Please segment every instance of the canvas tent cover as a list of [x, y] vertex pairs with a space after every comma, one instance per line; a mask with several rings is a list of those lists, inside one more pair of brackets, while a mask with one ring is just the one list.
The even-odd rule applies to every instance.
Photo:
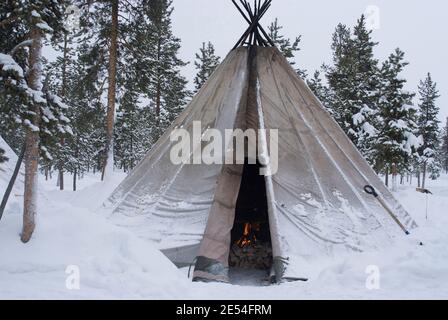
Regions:
[[[188, 264], [198, 255], [218, 261], [226, 268], [236, 197], [238, 193], [241, 171], [241, 165], [174, 165], [170, 160], [170, 151], [175, 142], [170, 142], [170, 132], [175, 128], [183, 128], [192, 131], [193, 121], [202, 121], [202, 131], [212, 127], [221, 131], [236, 128], [256, 128], [278, 129], [279, 149], [278, 171], [272, 176], [265, 177], [273, 251], [275, 257], [290, 258], [289, 270], [300, 270], [300, 265], [294, 265], [294, 261], [302, 261], [349, 250], [359, 251], [386, 246], [397, 236], [402, 236], [402, 231], [375, 199], [363, 191], [364, 185], [372, 185], [405, 226], [411, 229], [417, 225], [383, 184], [349, 139], [277, 49], [273, 47], [240, 47], [231, 52], [172, 126], [137, 167], [115, 191], [105, 205], [112, 213], [112, 219], [133, 229], [141, 236], [153, 240], [177, 265]], [[265, 146], [269, 152], [270, 147], [266, 138]]]

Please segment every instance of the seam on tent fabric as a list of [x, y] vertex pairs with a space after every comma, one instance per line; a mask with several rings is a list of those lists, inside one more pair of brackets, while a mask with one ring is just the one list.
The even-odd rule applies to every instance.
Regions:
[[[343, 179], [345, 183], [353, 195], [357, 198], [359, 202], [364, 208], [369, 215], [372, 215], [369, 208], [365, 202], [365, 200], [361, 197], [359, 192], [357, 192], [354, 186], [350, 180], [341, 168], [337, 163], [331, 154], [328, 149], [324, 144], [317, 136], [313, 136], [314, 139], [318, 144], [326, 155], [328, 155], [328, 160], [339, 173]], [[308, 122], [297, 110], [297, 114], [312, 132], [312, 128]], [[368, 229], [365, 224], [366, 223], [362, 223], [358, 225], [367, 231]], [[364, 219], [361, 218], [357, 218], [360, 222]], [[374, 214], [373, 217], [377, 220], [376, 216]], [[353, 221], [354, 226], [357, 224]], [[381, 224], [378, 220], [377, 223]], [[292, 101], [289, 102], [292, 103]]]
[[[265, 176], [264, 179], [266, 191], [268, 202], [268, 218], [270, 222], [271, 245], [273, 253], [277, 256], [283, 256], [284, 254], [279, 237], [280, 236], [279, 225], [279, 218], [276, 212], [277, 205], [274, 191], [273, 186], [272, 176]], [[254, 71], [256, 74], [255, 97], [256, 97], [256, 108], [258, 116], [258, 122], [259, 129], [266, 129], [263, 108], [262, 103], [261, 86], [260, 79], [257, 66], [257, 60], [255, 60], [256, 65]], [[263, 148], [268, 153], [268, 149], [267, 138], [265, 134], [262, 140], [263, 142]], [[274, 229], [274, 238], [272, 234]], [[279, 250], [279, 252], [273, 252]]]
[[[290, 123], [297, 135], [301, 144], [303, 145], [302, 148], [306, 153], [309, 156], [305, 158], [312, 172], [313, 176], [320, 191], [326, 207], [328, 208], [328, 200], [321, 185], [320, 181], [317, 176], [313, 164], [309, 161], [310, 155], [308, 150], [303, 142], [303, 140], [300, 133], [295, 126], [292, 120], [292, 118], [282, 99], [280, 99], [282, 105], [285, 110], [287, 115], [288, 115], [288, 119]], [[281, 98], [281, 95], [277, 79], [274, 72], [271, 59], [267, 57], [265, 57], [268, 61], [268, 62], [277, 91], [279, 97]], [[298, 146], [301, 147], [298, 143], [297, 141]]]
[[[319, 144], [321, 146], [325, 153], [329, 155], [329, 158], [333, 165], [339, 172], [348, 186], [352, 191], [352, 192], [358, 199], [365, 209], [368, 214], [376, 220], [379, 225], [384, 226], [384, 224], [379, 218], [371, 209], [370, 207], [361, 196], [352, 183], [338, 165], [331, 155], [331, 154], [322, 141], [317, 137], [315, 137]], [[305, 104], [308, 109], [314, 120], [321, 128], [324, 132], [336, 146], [340, 152], [350, 163], [365, 182], [368, 183], [368, 181], [364, 175], [359, 169], [352, 161], [352, 159], [347, 156], [340, 147], [331, 136], [323, 125], [318, 121], [316, 116], [309, 104], [305, 100]], [[295, 82], [296, 79], [291, 79], [292, 84], [301, 95], [300, 90]], [[299, 114], [298, 110], [296, 110], [297, 115], [306, 123], [308, 127], [310, 126], [306, 120]], [[365, 223], [362, 223], [363, 228], [367, 230], [365, 231], [372, 229], [367, 227]], [[391, 238], [390, 234], [387, 232], [384, 233], [390, 238]], [[289, 77], [292, 78], [292, 75], [288, 72]], [[361, 221], [363, 219], [358, 219]]]
[[[315, 120], [318, 119], [312, 107], [320, 108], [333, 123], [336, 124], [338, 129], [343, 132], [339, 126], [336, 122], [323, 107], [321, 102], [316, 98], [318, 97], [313, 96], [317, 101], [321, 105], [319, 106], [311, 105], [307, 103], [299, 89], [296, 83], [297, 79], [294, 78], [290, 70], [286, 70], [288, 74], [291, 79], [294, 86], [299, 92], [307, 107]], [[364, 180], [367, 184], [371, 183], [364, 173], [360, 169], [356, 163], [354, 163], [353, 159], [346, 154], [346, 153], [335, 140], [328, 132], [321, 122], [316, 121], [319, 125], [325, 132], [330, 138], [341, 152], [343, 156], [347, 158], [351, 164]], [[387, 195], [387, 199], [393, 203], [396, 210], [400, 211], [401, 217], [403, 219], [408, 219], [408, 223], [412, 222], [416, 223], [410, 215], [394, 197], [390, 192], [390, 191], [386, 189], [386, 193], [380, 192], [378, 193], [386, 199], [385, 195]], [[366, 169], [370, 171], [370, 175], [375, 179], [377, 183], [381, 185], [381, 189], [385, 188], [379, 178], [370, 166]], [[351, 144], [352, 149], [363, 159], [365, 159], [350, 139], [348, 144]], [[373, 213], [373, 215], [380, 224], [383, 225], [379, 220], [378, 216]], [[311, 91], [308, 86], [304, 83], [305, 86]], [[284, 60], [282, 64], [285, 64]]]
[[[176, 171], [173, 177], [166, 185], [160, 193], [159, 197], [157, 198], [163, 197], [166, 193], [172, 186], [178, 177], [179, 173], [182, 171], [186, 164], [182, 163]], [[229, 81], [228, 82], [228, 86], [226, 87], [222, 82], [218, 82], [217, 85], [218, 87], [223, 86], [225, 92], [223, 92], [223, 98], [227, 97], [227, 93], [232, 86], [233, 82], [233, 78]], [[212, 94], [207, 100], [205, 104], [204, 103], [205, 108], [210, 105], [209, 101], [212, 101], [216, 97]], [[241, 70], [240, 66], [243, 59], [240, 58], [238, 62], [237, 60], [237, 65], [236, 70], [239, 74], [238, 70]], [[190, 158], [191, 157], [195, 150], [191, 150], [190, 154]], [[160, 202], [161, 201], [157, 200], [155, 205], [157, 206]], [[213, 92], [217, 92], [220, 90], [213, 90]], [[221, 108], [222, 103], [222, 99], [220, 105]], [[197, 114], [199, 113], [199, 109], [196, 113]], [[201, 112], [204, 109], [200, 109]], [[215, 190], [213, 193], [217, 192]], [[223, 167], [225, 166], [221, 166], [221, 168]], [[239, 101], [238, 106], [240, 103]]]
[[[166, 147], [164, 149], [170, 148], [170, 144], [166, 144], [166, 140], [167, 140], [170, 134], [170, 130], [181, 123], [189, 122], [193, 118], [209, 105], [209, 102], [214, 98], [214, 94], [209, 94], [211, 95], [205, 99], [204, 107], [199, 109], [193, 113], [186, 113], [185, 118], [180, 121], [175, 123], [171, 126], [169, 128], [161, 139], [160, 144], [153, 150], [151, 149], [148, 154], [151, 154], [151, 157], [147, 161], [153, 165], [159, 162], [162, 156], [166, 152], [159, 152], [162, 150], [158, 150], [164, 146]], [[181, 166], [176, 170], [174, 175], [170, 182], [166, 185], [162, 192], [159, 193], [159, 198], [164, 195], [165, 195], [167, 191], [172, 185], [176, 179], [178, 174], [183, 168], [186, 164], [181, 164]], [[134, 191], [134, 190], [141, 182], [146, 176], [144, 173], [134, 184], [128, 192], [121, 198], [125, 198]], [[211, 92], [217, 92], [216, 87], [222, 86], [222, 82], [216, 81], [211, 89], [210, 88]], [[241, 58], [237, 63], [238, 67], [241, 63]], [[224, 66], [228, 67], [228, 63], [222, 66], [225, 71]], [[189, 107], [191, 108], [195, 104], [191, 103]], [[193, 150], [190, 151], [190, 157], [192, 156]], [[210, 81], [207, 85], [209, 85], [214, 82]], [[158, 152], [157, 157], [155, 157], [155, 152]], [[156, 205], [160, 201], [156, 200]], [[184, 110], [185, 113], [190, 110]], [[227, 95], [223, 94], [223, 98]], [[133, 172], [138, 172], [138, 169], [135, 171]], [[233, 56], [228, 58], [234, 58]], [[230, 84], [233, 81], [229, 81]], [[203, 88], [206, 90], [208, 88]], [[115, 207], [114, 211], [117, 209]], [[226, 90], [227, 93], [227, 87]]]
[[[317, 136], [313, 135], [313, 139], [319, 144], [323, 151], [327, 154], [330, 161], [333, 165], [336, 170], [340, 173], [344, 180], [347, 185], [352, 192], [358, 199], [361, 205], [363, 205], [366, 211], [372, 215], [372, 214], [366, 204], [347, 177], [336, 162], [328, 151], [328, 150]], [[310, 131], [312, 131], [312, 127], [304, 117], [300, 114], [298, 109], [293, 107], [297, 115], [305, 124]], [[273, 74], [274, 82], [275, 80], [277, 88], [279, 91], [279, 86], [277, 82], [277, 78], [274, 70], [271, 63], [270, 63]], [[304, 100], [299, 88], [296, 85], [294, 81], [291, 81], [296, 89]], [[369, 230], [364, 222], [358, 225], [367, 231]], [[292, 102], [289, 93], [286, 96], [291, 106], [295, 106]], [[292, 116], [290, 116], [291, 122], [295, 129], [294, 120]], [[377, 220], [378, 224], [382, 225], [374, 214], [373, 217]], [[356, 230], [356, 221], [352, 221], [353, 225]], [[325, 204], [328, 210], [328, 203]], [[300, 133], [296, 130], [297, 134], [300, 135]], [[305, 100], [304, 104], [308, 106]], [[357, 220], [362, 221], [362, 218]], [[284, 102], [281, 103], [284, 105]], [[280, 91], [279, 94], [281, 96]]]
[[[164, 146], [170, 135], [170, 131], [174, 128], [182, 123], [186, 122], [198, 113], [202, 108], [198, 110], [192, 114], [190, 111], [194, 111], [193, 107], [196, 102], [194, 98], [189, 104], [182, 112], [181, 114], [167, 130], [154, 147], [150, 149], [146, 155], [133, 171], [136, 174], [143, 165], [145, 163], [157, 163], [160, 159], [164, 152], [160, 152], [160, 148]], [[228, 63], [224, 64], [221, 64], [210, 78], [205, 85], [204, 92], [206, 92], [208, 86], [210, 86], [219, 74], [218, 70], [225, 69], [227, 67]], [[130, 185], [130, 190], [120, 197], [121, 199], [125, 199], [136, 187], [146, 175], [142, 174], [140, 178], [131, 186]], [[117, 188], [118, 192], [126, 182], [127, 178], [129, 178], [132, 176], [128, 176]], [[229, 61], [236, 55], [233, 51], [228, 56]], [[119, 204], [111, 211], [113, 212], [121, 205]], [[221, 82], [216, 82], [215, 86], [219, 86]], [[159, 158], [155, 157], [157, 152], [158, 157]], [[207, 103], [203, 105], [207, 107]], [[209, 101], [210, 97], [206, 99]], [[115, 197], [113, 194], [111, 198]], [[217, 90], [213, 90], [214, 93]], [[167, 145], [165, 149], [169, 147]]]
[[[371, 183], [356, 164], [354, 163], [352, 158], [348, 156], [340, 146], [335, 140], [332, 135], [329, 134], [327, 129], [324, 127], [320, 121], [317, 121], [318, 117], [317, 117], [313, 108], [318, 106], [308, 104], [305, 100], [306, 106], [316, 122], [327, 136], [333, 143], [339, 151], [342, 156], [348, 160], [348, 161], [358, 174], [364, 181], [367, 184]], [[375, 213], [372, 212], [370, 207], [360, 195], [360, 193], [356, 191], [356, 195], [360, 201], [370, 214], [370, 215], [374, 217], [380, 225], [384, 225], [383, 224]], [[296, 79], [291, 79], [293, 84], [296, 89], [300, 92], [300, 91], [295, 82]], [[351, 183], [349, 185], [351, 189], [356, 190]], [[328, 150], [325, 146], [325, 152], [329, 154]], [[289, 77], [292, 78], [292, 75], [289, 74]], [[323, 144], [320, 140], [320, 144], [323, 145]], [[343, 180], [346, 180], [345, 176]], [[354, 149], [356, 147], [353, 145]], [[362, 157], [361, 154], [358, 155]]]

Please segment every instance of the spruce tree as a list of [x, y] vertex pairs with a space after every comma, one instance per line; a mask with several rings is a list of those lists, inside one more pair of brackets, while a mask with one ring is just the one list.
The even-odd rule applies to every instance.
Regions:
[[215, 55], [215, 48], [211, 42], [206, 43], [204, 42], [201, 49], [200, 47], [200, 53], [196, 53], [196, 57], [195, 66], [198, 72], [194, 79], [195, 88], [195, 92], [199, 91], [199, 90], [208, 79], [214, 71], [220, 62], [220, 57]]
[[[328, 111], [332, 114], [333, 114], [333, 110], [330, 106], [331, 102], [331, 93], [329, 88], [323, 82], [322, 75], [321, 71], [317, 70], [316, 70], [313, 75], [314, 76], [310, 78], [306, 81], [309, 87], [327, 110]], [[323, 65], [322, 70], [324, 70], [325, 66], [324, 67]]]
[[[24, 142], [24, 132], [19, 115], [18, 106], [23, 106], [27, 104], [28, 98], [21, 90], [3, 81], [8, 78], [14, 81], [24, 81], [23, 77], [16, 77], [10, 72], [6, 75], [6, 70], [2, 70], [0, 81], [1, 90], [0, 99], [0, 129], [2, 136], [11, 148], [18, 154]], [[22, 8], [20, 0], [7, 0], [0, 3], [0, 53], [9, 54], [19, 44], [28, 39], [29, 28], [21, 21], [22, 14], [21, 13]], [[18, 64], [22, 69], [26, 68], [27, 59], [28, 55], [26, 51], [17, 48], [14, 53], [14, 62]]]
[[441, 135], [441, 145], [440, 156], [442, 160], [443, 167], [446, 174], [448, 174], [448, 117], [446, 120], [446, 123]]
[[[269, 36], [277, 47], [292, 66], [293, 66], [297, 63], [294, 60], [296, 54], [301, 50], [300, 46], [301, 40], [301, 35], [296, 37], [292, 40], [288, 38], [281, 34], [281, 30], [283, 29], [283, 26], [279, 25], [277, 17], [270, 25], [268, 28], [268, 32]], [[296, 67], [296, 71], [301, 78], [306, 80], [307, 76], [307, 71]]]
[[333, 55], [333, 65], [326, 68], [326, 74], [331, 94], [331, 98], [328, 104], [335, 119], [353, 142], [370, 163], [374, 163], [371, 152], [372, 144], [376, 138], [378, 124], [377, 119], [378, 90], [379, 86], [379, 73], [378, 60], [374, 58], [373, 50], [378, 44], [372, 40], [371, 31], [367, 30], [365, 17], [361, 16], [352, 32], [346, 25], [339, 24], [334, 32], [332, 45]]
[[124, 93], [124, 95], [120, 101], [120, 107], [117, 112], [116, 129], [115, 135], [116, 147], [116, 165], [126, 172], [132, 170], [143, 157], [151, 146], [145, 139], [145, 135], [147, 124], [144, 120], [145, 118], [142, 110], [140, 106], [139, 96], [134, 90], [130, 89]]
[[417, 122], [419, 133], [423, 140], [422, 146], [418, 149], [419, 153], [423, 176], [422, 181], [422, 187], [425, 188], [427, 172], [429, 172], [432, 178], [437, 178], [440, 173], [441, 166], [437, 158], [439, 146], [439, 126], [440, 122], [438, 118], [439, 109], [436, 104], [436, 100], [440, 97], [439, 93], [437, 89], [437, 85], [433, 80], [430, 73], [428, 73], [426, 78], [424, 81], [420, 81], [418, 88], [419, 98], [419, 114]]
[[374, 167], [377, 172], [385, 174], [386, 184], [389, 184], [389, 175], [394, 165], [398, 172], [402, 173], [409, 169], [414, 151], [418, 145], [418, 140], [415, 134], [417, 129], [416, 120], [416, 110], [412, 105], [412, 100], [415, 95], [404, 90], [406, 82], [401, 76], [401, 74], [408, 63], [404, 61], [404, 53], [400, 49], [396, 49], [383, 64], [381, 71], [382, 80], [382, 86], [380, 91], [379, 108], [379, 120], [382, 124], [378, 131], [373, 151], [374, 155]]

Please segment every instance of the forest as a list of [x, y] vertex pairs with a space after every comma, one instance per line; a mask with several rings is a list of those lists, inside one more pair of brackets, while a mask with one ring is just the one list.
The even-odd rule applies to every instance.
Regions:
[[[25, 166], [25, 220], [22, 241], [28, 242], [34, 228], [33, 215], [37, 176], [42, 175], [47, 179], [55, 175], [59, 189], [77, 189], [77, 181], [87, 173], [97, 173], [104, 181], [114, 168], [128, 173], [134, 168], [207, 80], [222, 60], [216, 55], [212, 38], [199, 43], [195, 61], [183, 61], [178, 57], [182, 42], [172, 31], [172, 14], [175, 7], [172, 0], [113, 0], [107, 1], [73, 0], [4, 0], [0, 5], [0, 134], [18, 155], [22, 155]], [[423, 189], [427, 180], [438, 178], [442, 171], [448, 172], [448, 122], [442, 123], [439, 118], [439, 91], [430, 69], [416, 86], [416, 93], [404, 90], [408, 83], [402, 74], [408, 64], [405, 54], [399, 47], [383, 62], [374, 55], [375, 48], [381, 44], [374, 41], [372, 33], [367, 27], [365, 17], [361, 16], [352, 26], [340, 24], [335, 27], [331, 42], [332, 61], [324, 61], [320, 70], [307, 70], [295, 64], [295, 57], [301, 49], [301, 36], [291, 39], [283, 36], [281, 22], [276, 19], [268, 27], [270, 37], [374, 169], [392, 189], [415, 178]], [[180, 71], [189, 63], [194, 63], [198, 73], [194, 79], [186, 79]], [[0, 149], [0, 162], [5, 161], [4, 150]]]

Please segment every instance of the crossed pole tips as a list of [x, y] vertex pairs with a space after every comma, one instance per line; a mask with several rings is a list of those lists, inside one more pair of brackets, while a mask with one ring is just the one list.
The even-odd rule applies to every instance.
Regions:
[[[239, 0], [242, 7], [235, 1], [237, 0], [232, 0], [232, 2], [249, 25], [248, 29], [244, 33], [241, 37], [236, 44], [233, 49], [236, 49], [237, 47], [246, 45], [253, 46], [255, 45], [260, 46], [275, 46], [275, 44], [267, 33], [259, 23], [261, 19], [265, 14], [270, 7], [273, 0], [264, 0], [263, 5], [260, 0], [254, 0], [253, 9], [248, 1], [244, 0]], [[247, 13], [247, 15], [243, 10], [244, 9]]]

